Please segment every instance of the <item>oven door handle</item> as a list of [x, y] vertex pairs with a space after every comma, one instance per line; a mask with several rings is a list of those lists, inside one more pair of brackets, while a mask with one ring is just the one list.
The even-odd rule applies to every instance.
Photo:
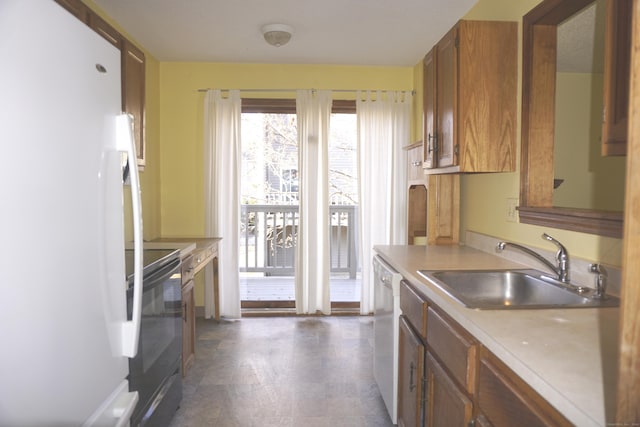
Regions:
[[129, 166], [129, 176], [131, 184], [131, 191], [133, 222], [134, 252], [134, 279], [132, 309], [132, 320], [123, 322], [121, 330], [122, 355], [133, 359], [138, 351], [138, 346], [141, 320], [142, 304], [143, 269], [142, 256], [143, 245], [142, 238], [142, 215], [141, 198], [134, 137], [132, 116], [128, 114], [122, 114], [117, 117], [117, 132], [116, 143], [118, 151], [126, 153]]

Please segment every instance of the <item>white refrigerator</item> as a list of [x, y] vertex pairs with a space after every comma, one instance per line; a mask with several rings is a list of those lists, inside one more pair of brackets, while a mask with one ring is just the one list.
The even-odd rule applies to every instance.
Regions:
[[[140, 197], [130, 118], [121, 114], [120, 52], [52, 0], [0, 0], [0, 296], [4, 306], [0, 311], [0, 426], [126, 426], [138, 399], [137, 392], [128, 391], [128, 358], [136, 355], [139, 332], [141, 284], [141, 242]], [[135, 256], [137, 267], [132, 319], [127, 320], [126, 282], [124, 261], [123, 164], [127, 158], [133, 159], [130, 171], [134, 234], [138, 249]]]

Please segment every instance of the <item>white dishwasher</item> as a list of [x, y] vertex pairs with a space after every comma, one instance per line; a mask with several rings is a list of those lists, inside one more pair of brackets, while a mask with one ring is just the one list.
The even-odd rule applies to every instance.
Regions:
[[374, 299], [375, 303], [374, 316], [374, 376], [393, 424], [397, 424], [398, 367], [398, 342], [400, 309], [399, 294], [399, 287], [402, 276], [394, 270], [380, 256], [376, 255], [373, 258], [374, 282]]

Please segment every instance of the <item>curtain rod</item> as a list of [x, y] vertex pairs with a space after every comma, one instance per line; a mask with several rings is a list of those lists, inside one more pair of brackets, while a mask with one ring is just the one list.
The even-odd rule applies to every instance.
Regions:
[[[357, 89], [335, 89], [331, 92], [342, 93], [355, 93], [359, 91], [364, 92], [407, 92], [407, 90], [379, 90]], [[240, 92], [295, 92], [301, 89], [239, 89]], [[209, 90], [213, 90], [213, 88], [205, 88], [203, 89], [198, 89], [197, 92], [206, 92]], [[415, 96], [415, 90], [410, 90], [411, 94]], [[228, 91], [232, 89], [217, 89], [223, 91]], [[314, 91], [318, 89], [316, 89], [310, 89]]]

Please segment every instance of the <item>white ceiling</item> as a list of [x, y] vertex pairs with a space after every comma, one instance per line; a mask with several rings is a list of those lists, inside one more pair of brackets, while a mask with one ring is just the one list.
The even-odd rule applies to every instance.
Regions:
[[[96, 4], [121, 25], [125, 30], [159, 61], [193, 61], [220, 62], [405, 66], [414, 66], [449, 28], [475, 4], [477, 0], [93, 0]], [[282, 23], [294, 27], [293, 37], [287, 45], [278, 48], [268, 45], [264, 40], [260, 30], [262, 26], [270, 23]]]

